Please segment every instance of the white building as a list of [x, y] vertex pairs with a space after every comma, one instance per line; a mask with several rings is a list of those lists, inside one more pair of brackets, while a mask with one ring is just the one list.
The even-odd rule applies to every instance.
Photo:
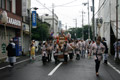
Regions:
[[[100, 34], [98, 34], [102, 37], [105, 37], [106, 38], [109, 49], [109, 52], [112, 54], [114, 54], [114, 50], [113, 43], [115, 42], [116, 34], [116, 0], [99, 0], [99, 7], [98, 18], [103, 20], [103, 23], [98, 26], [101, 27], [97, 29], [98, 33], [100, 30]], [[118, 34], [119, 32], [118, 36], [119, 36], [118, 38], [120, 39], [120, 7], [119, 5], [119, 10], [118, 8], [119, 14], [118, 12], [119, 16], [119, 21], [118, 19], [119, 23], [119, 29]], [[120, 6], [120, 1], [120, 0], [119, 1], [118, 5], [119, 3]]]
[[[56, 36], [58, 32], [58, 16], [57, 15], [54, 15], [54, 21], [53, 21], [53, 18], [52, 15], [46, 14], [45, 15], [42, 15], [42, 21], [44, 21], [50, 24], [50, 32], [54, 32], [54, 35]], [[54, 25], [53, 25], [53, 22], [54, 22]], [[53, 27], [53, 26], [55, 26]]]

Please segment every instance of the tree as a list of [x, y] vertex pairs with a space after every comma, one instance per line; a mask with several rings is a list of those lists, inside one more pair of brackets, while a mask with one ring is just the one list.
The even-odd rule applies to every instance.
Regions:
[[49, 29], [50, 25], [48, 23], [42, 22], [37, 22], [37, 28], [33, 28], [32, 31], [32, 39], [39, 40], [40, 41], [47, 40], [47, 39], [49, 36]]
[[[67, 31], [71, 34], [71, 38], [75, 39], [76, 38], [82, 38], [82, 28], [71, 28]], [[76, 35], [75, 36], [75, 34], [76, 34]]]
[[[76, 38], [81, 38], [82, 40], [82, 34], [83, 36], [82, 31], [83, 29], [84, 28], [84, 40], [88, 39], [88, 28], [92, 26], [86, 25], [84, 26], [83, 27], [83, 28], [70, 28], [68, 31], [71, 35], [71, 38], [75, 39]], [[90, 28], [90, 37], [92, 40], [92, 33]], [[76, 37], [75, 35], [76, 32]]]
[[89, 27], [90, 27], [90, 37], [92, 40], [92, 35], [91, 26], [87, 25], [85, 25], [84, 27], [83, 25], [84, 31], [84, 40], [87, 40], [88, 38], [88, 33], [89, 35], [88, 31]]

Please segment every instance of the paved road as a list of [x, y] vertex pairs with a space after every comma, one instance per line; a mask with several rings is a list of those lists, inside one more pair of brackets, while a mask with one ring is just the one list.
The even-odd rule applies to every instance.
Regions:
[[120, 80], [120, 74], [119, 74], [113, 69], [109, 66], [102, 63], [101, 62], [100, 73], [99, 71], [100, 76], [98, 77], [96, 77], [94, 67], [94, 60], [92, 59], [82, 59], [79, 61], [75, 61], [77, 60], [70, 61], [66, 64], [63, 63], [63, 64], [59, 66], [59, 68], [52, 74], [54, 75], [48, 76], [48, 75], [57, 65], [56, 66], [53, 62], [46, 64], [48, 65], [42, 65], [42, 63], [40, 59], [40, 57], [38, 57], [36, 61], [32, 63], [28, 61], [27, 61], [23, 63], [15, 65], [16, 66], [12, 69], [8, 68], [6, 68], [2, 70], [0, 70], [0, 80]]

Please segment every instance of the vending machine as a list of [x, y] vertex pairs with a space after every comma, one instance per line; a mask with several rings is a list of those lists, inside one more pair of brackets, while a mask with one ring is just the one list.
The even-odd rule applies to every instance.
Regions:
[[21, 37], [16, 37], [13, 39], [16, 45], [15, 44], [16, 50], [16, 56], [21, 56], [22, 54], [22, 46], [21, 41]]

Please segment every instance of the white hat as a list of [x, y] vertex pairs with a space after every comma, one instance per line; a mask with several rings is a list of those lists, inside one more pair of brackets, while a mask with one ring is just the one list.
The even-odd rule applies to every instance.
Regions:
[[43, 44], [47, 42], [45, 41], [43, 41]]

